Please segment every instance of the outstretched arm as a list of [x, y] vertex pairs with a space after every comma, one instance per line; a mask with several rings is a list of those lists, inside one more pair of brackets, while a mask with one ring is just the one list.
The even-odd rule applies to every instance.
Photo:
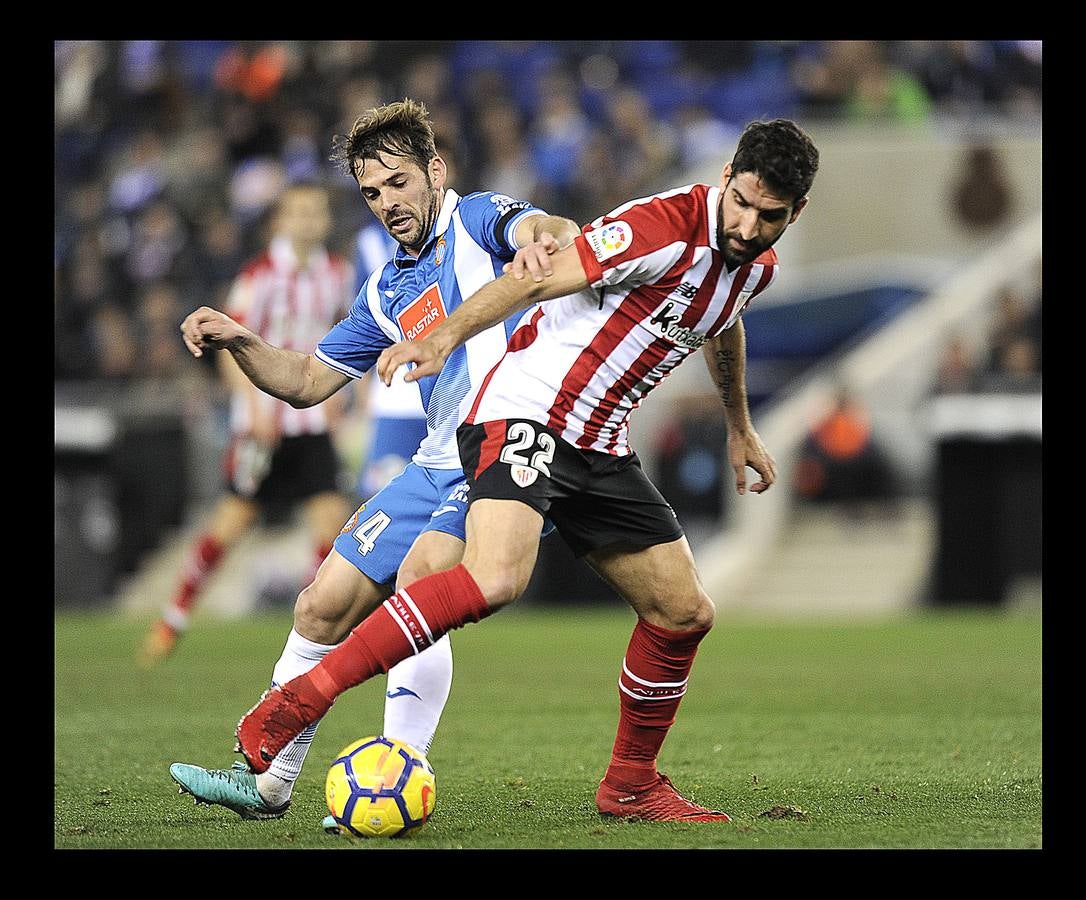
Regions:
[[348, 377], [320, 363], [313, 355], [277, 348], [221, 312], [205, 306], [188, 315], [181, 325], [184, 342], [194, 357], [201, 357], [205, 350], [227, 349], [246, 377], [259, 389], [298, 408], [313, 406], [325, 400], [349, 381]]
[[536, 303], [575, 293], [590, 284], [575, 246], [570, 245], [548, 257], [552, 274], [537, 281], [527, 278], [519, 279], [510, 273], [487, 284], [462, 304], [424, 340], [400, 342], [384, 350], [377, 362], [378, 376], [388, 386], [396, 369], [408, 363], [416, 363], [416, 367], [405, 374], [404, 380], [410, 382], [439, 372], [451, 352], [475, 335]]
[[531, 275], [536, 282], [552, 274], [550, 256], [571, 244], [580, 230], [573, 220], [551, 215], [537, 215], [522, 220], [516, 228], [515, 241], [519, 249], [512, 262], [506, 264], [503, 271], [512, 274], [519, 280], [526, 274]]
[[744, 494], [746, 489], [746, 467], [750, 465], [762, 478], [749, 487], [753, 493], [762, 493], [776, 481], [776, 465], [753, 426], [750, 418], [745, 380], [746, 351], [744, 326], [740, 318], [732, 327], [706, 342], [703, 351], [710, 373], [724, 404], [727, 427], [727, 445], [729, 461], [735, 472], [737, 493]]

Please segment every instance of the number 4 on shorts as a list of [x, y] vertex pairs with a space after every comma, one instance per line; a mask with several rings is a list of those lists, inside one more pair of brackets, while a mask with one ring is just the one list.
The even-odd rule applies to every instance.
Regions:
[[382, 511], [378, 511], [354, 529], [353, 535], [360, 544], [360, 552], [363, 556], [374, 549], [375, 542], [391, 521], [390, 517]]

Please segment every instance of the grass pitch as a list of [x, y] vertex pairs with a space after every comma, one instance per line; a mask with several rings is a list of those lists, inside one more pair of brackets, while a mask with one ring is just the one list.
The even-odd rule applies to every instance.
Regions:
[[593, 793], [608, 761], [617, 718], [617, 673], [634, 620], [627, 609], [514, 609], [454, 633], [454, 687], [430, 757], [437, 773], [437, 812], [421, 832], [407, 840], [356, 842], [322, 833], [324, 771], [338, 749], [382, 727], [383, 677], [344, 694], [320, 727], [285, 819], [250, 823], [219, 807], [198, 807], [178, 793], [166, 770], [174, 760], [224, 768], [240, 757], [232, 753], [234, 725], [266, 686], [291, 624], [288, 615], [268, 615], [235, 622], [197, 618], [174, 658], [149, 674], [134, 667], [134, 653], [147, 623], [101, 614], [61, 615], [55, 619], [55, 699], [54, 848], [137, 848], [397, 850], [422, 849], [569, 849], [1040, 848], [1042, 844], [1041, 615], [980, 612], [926, 613], [878, 623], [810, 624], [731, 621], [723, 614], [700, 650], [687, 693], [659, 764], [691, 799], [732, 814], [731, 825], [652, 824], [602, 820], [594, 810]]

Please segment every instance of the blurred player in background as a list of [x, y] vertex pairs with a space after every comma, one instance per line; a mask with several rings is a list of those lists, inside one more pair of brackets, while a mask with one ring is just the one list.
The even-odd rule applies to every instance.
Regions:
[[[252, 527], [268, 504], [301, 504], [313, 547], [313, 560], [307, 582], [325, 557], [350, 510], [338, 487], [339, 460], [329, 431], [337, 412], [335, 404], [299, 410], [256, 389], [226, 353], [219, 358], [219, 368], [231, 391], [230, 425], [231, 437], [224, 462], [226, 489], [188, 553], [176, 591], [144, 640], [138, 659], [145, 666], [155, 665], [173, 652], [205, 585], [230, 550]], [[351, 302], [354, 279], [351, 263], [324, 248], [333, 226], [328, 190], [316, 184], [295, 184], [284, 191], [273, 212], [272, 237], [265, 251], [246, 265], [231, 287], [227, 308], [231, 316], [274, 344], [299, 352], [310, 352], [328, 329], [344, 315]]]
[[[728, 454], [739, 494], [747, 492], [747, 465], [761, 476], [749, 489], [760, 494], [776, 481], [776, 465], [751, 423], [746, 395], [743, 309], [776, 278], [778, 263], [772, 246], [806, 206], [819, 155], [808, 137], [788, 120], [748, 125], [716, 188], [699, 183], [626, 203], [587, 226], [571, 245], [543, 259], [544, 273], [528, 279], [514, 272], [485, 286], [419, 342], [402, 342], [382, 353], [377, 370], [387, 383], [403, 364], [415, 363], [410, 379], [434, 377], [474, 333], [527, 308], [504, 356], [488, 375], [458, 432], [460, 454], [471, 489], [463, 563], [402, 587], [309, 672], [270, 692], [237, 726], [239, 749], [255, 772], [262, 772], [294, 735], [325, 714], [339, 694], [427, 647], [450, 630], [481, 619], [518, 598], [529, 582], [547, 515], [572, 548], [629, 602], [639, 616], [619, 674], [620, 721], [611, 760], [595, 796], [602, 815], [658, 821], [728, 822], [727, 814], [700, 806], [683, 797], [655, 764], [685, 692], [697, 647], [714, 623], [715, 605], [703, 589], [682, 528], [670, 507], [644, 473], [628, 442], [629, 413], [681, 362], [700, 348], [725, 406]], [[201, 340], [190, 319], [190, 340]]]
[[[372, 368], [382, 350], [401, 340], [422, 339], [478, 288], [495, 279], [510, 262], [517, 270], [540, 274], [547, 256], [573, 240], [580, 228], [570, 220], [549, 215], [527, 202], [485, 190], [462, 197], [447, 186], [447, 166], [436, 150], [429, 115], [422, 104], [408, 99], [371, 110], [357, 120], [348, 137], [337, 142], [334, 158], [357, 182], [364, 200], [399, 246], [393, 259], [369, 277], [347, 316], [308, 354], [278, 348], [224, 314], [204, 306], [181, 324], [185, 342], [196, 357], [211, 349], [227, 349], [250, 380], [262, 390], [303, 409], [317, 405]], [[464, 548], [467, 491], [454, 434], [484, 378], [505, 351], [517, 317], [483, 331], [456, 352], [441, 373], [418, 383], [428, 422], [427, 434], [406, 470], [361, 506], [346, 524], [313, 581], [297, 598], [292, 632], [273, 671], [273, 688], [309, 671], [398, 585], [458, 564]], [[225, 805], [246, 818], [272, 819], [284, 815], [316, 728], [316, 720], [282, 747], [277, 759], [255, 776], [239, 763], [231, 771], [174, 763], [170, 775], [199, 801]], [[384, 732], [427, 753], [451, 686], [452, 654], [446, 638], [388, 671]]]

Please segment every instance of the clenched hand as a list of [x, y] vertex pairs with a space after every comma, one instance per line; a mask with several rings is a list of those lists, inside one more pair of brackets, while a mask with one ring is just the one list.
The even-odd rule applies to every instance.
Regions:
[[217, 350], [227, 348], [251, 332], [243, 326], [224, 314], [209, 307], [203, 306], [186, 317], [180, 326], [184, 341], [190, 352], [196, 357], [201, 357], [205, 349]]

